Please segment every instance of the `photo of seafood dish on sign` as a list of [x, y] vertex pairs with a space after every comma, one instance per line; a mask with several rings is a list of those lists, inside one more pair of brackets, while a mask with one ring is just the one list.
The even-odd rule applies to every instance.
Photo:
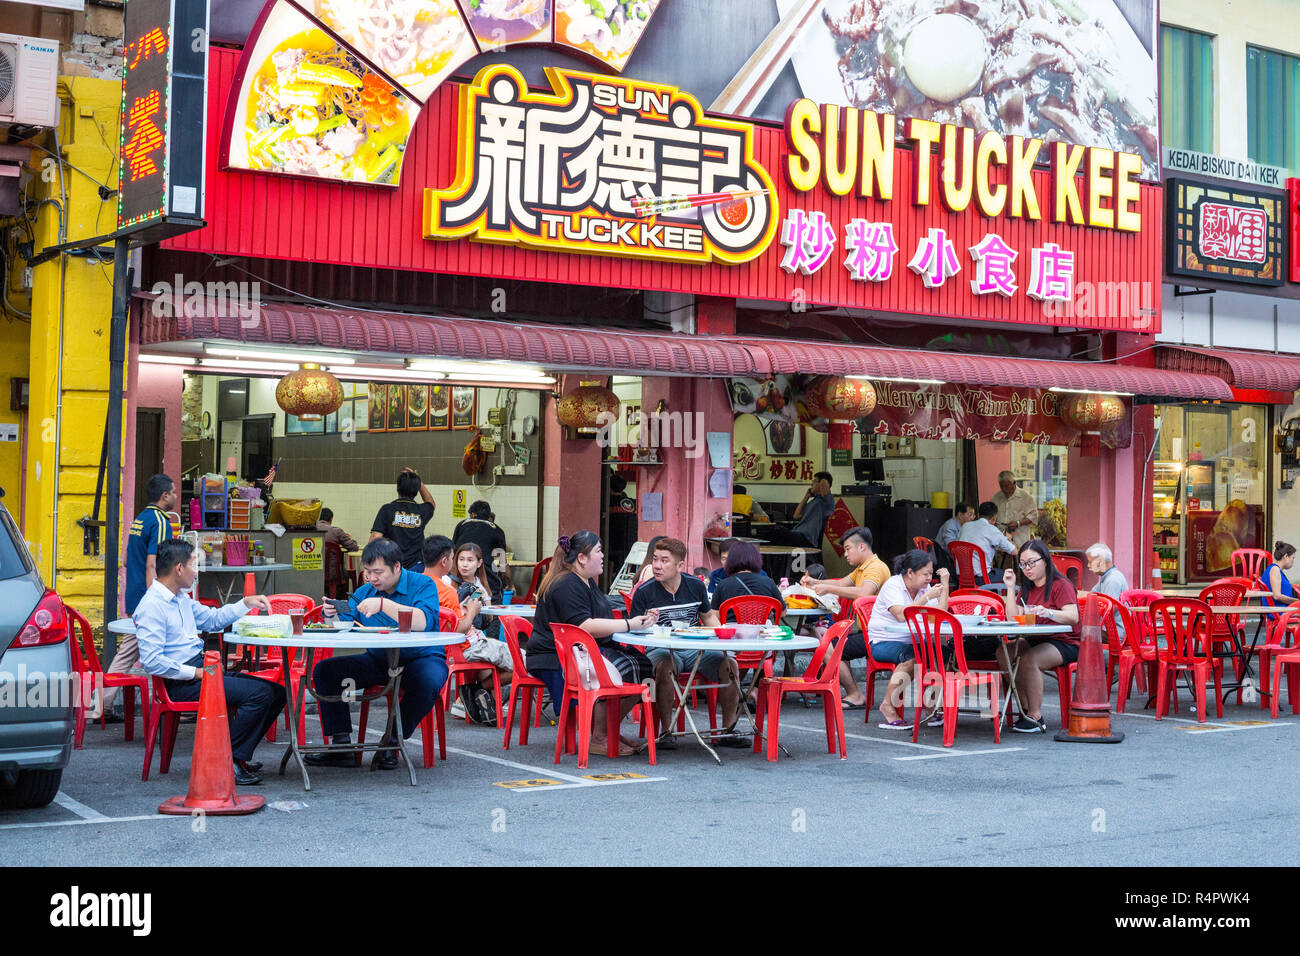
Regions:
[[249, 57], [227, 146], [229, 167], [364, 183], [398, 185], [404, 152], [418, 106], [294, 9], [277, 6]]
[[464, 0], [462, 8], [477, 41], [485, 51], [506, 45], [534, 42], [549, 42], [553, 0]]
[[623, 70], [659, 6], [659, 0], [555, 0], [555, 42], [587, 54], [617, 71]]
[[[1138, 18], [1132, 27], [1114, 0], [828, 0], [792, 57], [804, 95], [819, 102], [843, 105], [1032, 138], [1109, 148], [1142, 156], [1144, 178], [1158, 178], [1159, 152], [1156, 64], [1148, 45], [1155, 34], [1154, 3], [1137, 4]], [[778, 0], [778, 9], [785, 13], [795, 0]]]
[[424, 102], [454, 69], [478, 54], [479, 50], [454, 0], [314, 0], [313, 12], [326, 25], [416, 99]]

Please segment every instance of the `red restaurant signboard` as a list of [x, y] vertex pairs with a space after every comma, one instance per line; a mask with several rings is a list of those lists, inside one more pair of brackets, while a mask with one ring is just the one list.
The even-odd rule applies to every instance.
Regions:
[[[842, 307], [1036, 325], [1059, 325], [1062, 309], [1081, 302], [1085, 291], [1115, 284], [1159, 288], [1162, 237], [1160, 187], [1131, 182], [1119, 156], [1065, 148], [1062, 161], [1049, 169], [1013, 163], [1031, 144], [1007, 142], [1008, 158], [1000, 162], [997, 141], [959, 129], [915, 126], [916, 141], [933, 141], [940, 148], [919, 184], [915, 176], [916, 149], [901, 140], [892, 151], [890, 200], [851, 189], [843, 196], [821, 187], [797, 190], [787, 180], [787, 164], [805, 154], [792, 150], [786, 129], [752, 124], [752, 153], [743, 154], [773, 184], [771, 241], [751, 258], [721, 256], [709, 264], [654, 261], [629, 256], [579, 254], [464, 237], [429, 240], [425, 190], [445, 195], [463, 180], [462, 159], [469, 148], [461, 107], [465, 88], [445, 82], [429, 99], [408, 143], [401, 186], [385, 188], [216, 169], [219, 124], [209, 124], [210, 227], [167, 244], [170, 249], [454, 274], [483, 275], [791, 303], [793, 332], [805, 307]], [[1151, 309], [1066, 308], [1067, 324], [1077, 328], [1158, 331], [1158, 313]], [[215, 92], [232, 87], [237, 55], [213, 49], [211, 107], [224, 110], [226, 97]], [[974, 167], [947, 183], [942, 179], [943, 148], [947, 136], [960, 158], [971, 145]], [[958, 210], [968, 185], [988, 194]], [[691, 119], [702, 130], [732, 122], [705, 116]], [[1040, 218], [1026, 218], [1027, 196], [1035, 196]], [[604, 86], [650, 85], [594, 76]], [[1014, 198], [1000, 216], [993, 194]], [[616, 103], [604, 111], [612, 119], [623, 111]], [[1141, 223], [1138, 232], [1106, 227]], [[581, 175], [583, 166], [565, 167], [569, 176]]]

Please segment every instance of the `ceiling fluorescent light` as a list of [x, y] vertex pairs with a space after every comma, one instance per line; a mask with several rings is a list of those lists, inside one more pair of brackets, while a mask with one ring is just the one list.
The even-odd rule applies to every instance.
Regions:
[[851, 380], [870, 381], [879, 381], [899, 383], [930, 385], [942, 385], [947, 383], [943, 380], [900, 377], [881, 376], [877, 375], [851, 375], [846, 377]]
[[199, 365], [205, 369], [220, 369], [229, 370], [234, 374], [255, 371], [285, 373], [296, 370], [297, 366], [293, 364], [283, 364], [279, 363], [242, 361], [231, 359], [220, 359], [206, 358], [199, 361]]
[[1099, 389], [1079, 388], [1052, 387], [1047, 390], [1054, 393], [1077, 394], [1093, 394], [1108, 395], [1122, 397], [1134, 397], [1134, 393], [1123, 391], [1112, 391]]
[[407, 367], [414, 369], [429, 370], [443, 372], [452, 378], [463, 375], [484, 376], [495, 376], [496, 380], [520, 378], [538, 378], [546, 375], [545, 370], [536, 366], [506, 362], [439, 361], [427, 360], [408, 360]]
[[204, 351], [205, 355], [227, 356], [244, 359], [291, 363], [295, 364], [314, 363], [325, 365], [355, 365], [355, 359], [332, 352], [285, 352], [252, 348], [235, 348], [205, 344]]
[[139, 361], [143, 363], [153, 364], [193, 366], [198, 364], [198, 357], [194, 356], [147, 354], [140, 354]]
[[377, 378], [375, 379], [391, 378], [415, 381], [431, 381], [440, 380], [447, 377], [441, 373], [430, 371], [420, 371], [399, 367], [352, 367], [348, 368], [331, 368], [332, 373], [343, 378], [354, 379]]

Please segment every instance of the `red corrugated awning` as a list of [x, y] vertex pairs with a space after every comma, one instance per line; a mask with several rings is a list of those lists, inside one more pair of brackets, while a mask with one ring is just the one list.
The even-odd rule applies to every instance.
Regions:
[[938, 380], [964, 384], [1125, 392], [1143, 396], [1197, 399], [1232, 399], [1228, 383], [1220, 376], [1095, 362], [1067, 362], [804, 341], [570, 327], [441, 316], [356, 311], [265, 303], [256, 322], [223, 316], [212, 301], [202, 315], [155, 317], [147, 303], [143, 311], [141, 340], [144, 345], [211, 339], [266, 345], [332, 348], [351, 353], [382, 353], [409, 357], [512, 361], [538, 365], [554, 371], [591, 371], [759, 378], [781, 373], [831, 374]]
[[1293, 392], [1300, 387], [1300, 356], [1283, 354], [1185, 346], [1159, 346], [1156, 351], [1157, 368], [1188, 373], [1218, 376], [1237, 389], [1248, 389]]

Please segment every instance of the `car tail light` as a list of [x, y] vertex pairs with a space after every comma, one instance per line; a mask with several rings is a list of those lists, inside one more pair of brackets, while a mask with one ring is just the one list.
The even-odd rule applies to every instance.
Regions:
[[67, 619], [63, 604], [57, 593], [48, 589], [41, 600], [19, 632], [10, 648], [23, 648], [56, 644], [68, 639], [68, 630]]

